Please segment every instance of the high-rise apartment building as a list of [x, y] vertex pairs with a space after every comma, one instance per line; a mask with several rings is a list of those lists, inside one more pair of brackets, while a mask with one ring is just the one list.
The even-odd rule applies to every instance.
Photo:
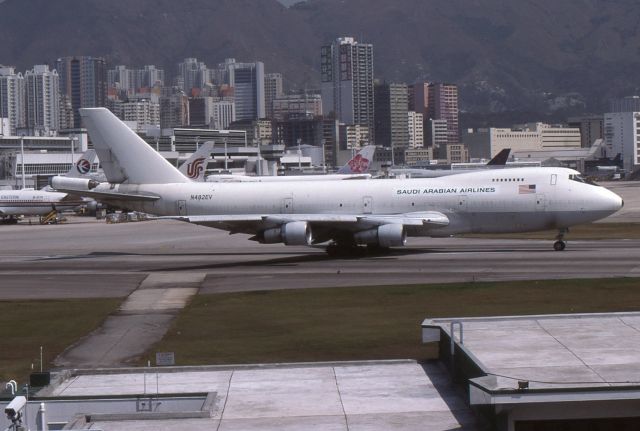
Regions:
[[578, 128], [580, 129], [581, 141], [581, 146], [585, 148], [590, 147], [598, 139], [604, 139], [604, 115], [589, 115], [591, 116], [575, 117], [569, 118], [567, 122], [569, 127]]
[[[637, 169], [640, 165], [640, 111], [631, 111], [627, 112], [613, 112], [604, 114], [604, 136], [606, 147], [607, 157], [614, 158], [618, 155], [621, 157], [625, 171], [631, 172]], [[630, 105], [626, 108], [634, 108], [634, 106]]]
[[60, 78], [60, 92], [68, 97], [71, 103], [74, 115], [74, 123], [73, 127], [80, 127], [81, 122], [79, 112], [79, 108], [98, 107], [102, 107], [106, 105], [107, 85], [107, 69], [105, 59], [98, 57], [81, 56], [79, 57], [67, 57], [59, 58], [56, 62], [56, 69]]
[[159, 103], [148, 99], [138, 98], [140, 99], [132, 99], [122, 104], [122, 113], [124, 121], [135, 122], [137, 129], [136, 131], [145, 131], [148, 126], [160, 126], [160, 107]]
[[413, 111], [408, 111], [407, 115], [408, 121], [408, 135], [409, 143], [408, 145], [410, 149], [424, 148], [424, 130], [423, 117], [422, 113], [417, 112]]
[[289, 95], [283, 95], [273, 101], [273, 119], [280, 120], [287, 118], [292, 114], [303, 115], [309, 114], [317, 117], [322, 115], [322, 97], [318, 94], [293, 94]]
[[379, 83], [375, 85], [375, 141], [377, 145], [390, 148], [400, 148], [405, 149], [409, 146], [408, 117], [408, 93], [406, 84], [390, 83]]
[[182, 88], [186, 95], [190, 95], [193, 88], [204, 88], [205, 86], [214, 82], [213, 75], [214, 77], [214, 71], [207, 68], [206, 64], [197, 60], [197, 58], [186, 58], [182, 63], [178, 64], [178, 77], [182, 85]]
[[447, 124], [447, 144], [455, 144], [459, 143], [459, 124], [458, 117], [459, 113], [458, 106], [458, 89], [456, 85], [444, 83], [431, 83], [428, 87], [428, 94], [427, 119], [445, 120]]
[[261, 119], [265, 117], [265, 91], [264, 64], [261, 62], [253, 63], [235, 63], [234, 72], [234, 82], [231, 84], [234, 88], [234, 94], [236, 106], [236, 116], [237, 120]]
[[214, 101], [211, 106], [212, 110], [210, 114], [210, 120], [211, 118], [210, 126], [211, 128], [220, 130], [227, 129], [232, 122], [236, 121], [235, 102], [227, 100], [222, 100], [220, 101]]
[[159, 69], [152, 65], [145, 65], [142, 69], [137, 71], [138, 76], [139, 84], [141, 88], [151, 88], [157, 86], [161, 87], [164, 86], [165, 80], [165, 73], [163, 69]]
[[374, 96], [373, 45], [357, 42], [353, 37], [341, 37], [332, 43], [321, 48], [321, 83], [323, 106], [323, 115], [328, 116], [333, 116], [342, 123], [349, 125], [359, 125], [368, 129], [370, 137], [374, 137]]
[[26, 96], [25, 102], [26, 108], [26, 126], [32, 134], [36, 134], [47, 133], [59, 130], [60, 126], [60, 113], [59, 78], [56, 70], [51, 71], [47, 65], [37, 65], [31, 70], [26, 72], [24, 78], [25, 82]]
[[612, 113], [635, 112], [640, 112], [640, 96], [627, 96], [627, 97], [612, 99], [610, 102], [610, 111], [608, 111]]
[[119, 91], [129, 94], [134, 94], [138, 86], [137, 79], [137, 75], [135, 69], [130, 69], [123, 65], [118, 65], [113, 69], [107, 71], [107, 76], [108, 88], [114, 88]]
[[25, 95], [24, 78], [21, 73], [15, 73], [14, 67], [0, 67], [0, 118], [7, 118], [9, 125], [9, 131], [4, 131], [4, 135], [15, 135], [18, 129], [25, 127]]
[[274, 111], [274, 101], [279, 98], [283, 96], [283, 84], [282, 75], [279, 73], [271, 73], [265, 75], [265, 84], [264, 88], [265, 94], [265, 116], [269, 119], [273, 119]]
[[[412, 99], [410, 105], [415, 111], [423, 114], [426, 144], [434, 149], [434, 158], [447, 158], [445, 146], [460, 143], [459, 130], [458, 90], [456, 85], [452, 84], [420, 81], [415, 83], [411, 86]], [[446, 125], [446, 133], [442, 130]]]
[[187, 126], [190, 124], [189, 111], [189, 98], [179, 89], [173, 92], [169, 91], [167, 93], [160, 97], [160, 121], [161, 129], [173, 128], [178, 127]]

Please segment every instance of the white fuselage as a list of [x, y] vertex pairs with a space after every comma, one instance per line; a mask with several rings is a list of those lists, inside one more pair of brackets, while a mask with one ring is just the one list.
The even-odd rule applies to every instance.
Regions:
[[253, 214], [359, 214], [389, 215], [428, 211], [437, 211], [449, 217], [449, 225], [438, 229], [417, 227], [408, 228], [408, 234], [436, 236], [472, 232], [484, 233], [518, 232], [567, 227], [600, 219], [612, 214], [622, 206], [622, 198], [604, 188], [572, 180], [570, 176], [578, 172], [563, 168], [519, 168], [488, 170], [432, 179], [294, 182], [271, 183], [196, 183], [129, 185], [114, 186], [114, 191], [161, 196], [157, 201], [137, 202], [123, 202], [123, 206], [161, 216], [228, 215]]
[[41, 215], [47, 214], [53, 210], [61, 211], [74, 208], [82, 204], [81, 199], [63, 200], [67, 195], [67, 193], [49, 192], [38, 190], [0, 190], [0, 216]]

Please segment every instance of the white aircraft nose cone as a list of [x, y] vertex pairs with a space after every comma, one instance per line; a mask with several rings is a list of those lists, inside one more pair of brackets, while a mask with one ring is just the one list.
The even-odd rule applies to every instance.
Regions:
[[618, 195], [611, 191], [607, 190], [607, 194], [605, 196], [605, 202], [603, 202], [607, 209], [615, 212], [619, 210], [624, 206], [624, 202], [622, 198]]

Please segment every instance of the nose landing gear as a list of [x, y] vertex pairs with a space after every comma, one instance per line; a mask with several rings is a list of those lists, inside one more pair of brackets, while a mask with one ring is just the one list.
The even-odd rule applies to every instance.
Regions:
[[557, 251], [561, 251], [565, 250], [566, 246], [566, 244], [564, 240], [564, 236], [568, 231], [568, 229], [564, 228], [565, 229], [560, 229], [558, 235], [556, 236], [556, 240], [553, 245], [554, 250]]

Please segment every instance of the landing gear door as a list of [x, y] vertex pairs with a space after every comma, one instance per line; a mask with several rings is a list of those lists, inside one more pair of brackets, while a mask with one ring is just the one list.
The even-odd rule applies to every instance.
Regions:
[[536, 194], [536, 211], [545, 211], [546, 209], [546, 202], [545, 195], [543, 194]]
[[180, 216], [186, 216], [187, 214], [186, 200], [180, 200], [176, 202], [176, 204], [177, 214]]

